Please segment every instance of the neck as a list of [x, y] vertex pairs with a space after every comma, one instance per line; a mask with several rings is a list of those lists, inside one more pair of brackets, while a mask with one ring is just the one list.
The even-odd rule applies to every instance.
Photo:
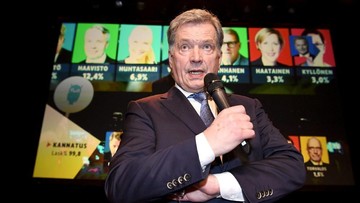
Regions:
[[104, 53], [103, 55], [97, 58], [88, 58], [86, 59], [86, 63], [104, 63], [106, 58], [106, 56]]

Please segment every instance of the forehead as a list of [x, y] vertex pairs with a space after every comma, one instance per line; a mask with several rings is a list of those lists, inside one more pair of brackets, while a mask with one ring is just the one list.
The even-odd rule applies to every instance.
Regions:
[[310, 139], [309, 141], [309, 145], [314, 146], [320, 146], [321, 145], [318, 140], [314, 139]]
[[186, 40], [200, 41], [215, 40], [216, 38], [216, 32], [214, 27], [209, 23], [193, 24], [195, 23], [189, 23], [183, 25], [179, 27], [178, 32], [176, 39], [177, 41]]
[[268, 41], [269, 40], [274, 41], [278, 41], [279, 40], [278, 35], [272, 33], [266, 36], [264, 41]]
[[297, 40], [296, 38], [295, 43], [302, 44], [306, 42], [306, 39], [300, 38], [298, 39]]
[[101, 38], [99, 37], [104, 37], [104, 34], [102, 33], [103, 32], [97, 29], [93, 28], [91, 29], [89, 29], [86, 33], [86, 37], [90, 37], [92, 38], [97, 37]]
[[136, 27], [131, 33], [129, 37], [129, 39], [136, 40], [142, 40], [147, 41], [152, 39], [152, 32], [150, 28], [144, 27]]
[[230, 38], [231, 39], [235, 39], [236, 38], [235, 35], [234, 35], [230, 33], [224, 33], [224, 38], [229, 39]]

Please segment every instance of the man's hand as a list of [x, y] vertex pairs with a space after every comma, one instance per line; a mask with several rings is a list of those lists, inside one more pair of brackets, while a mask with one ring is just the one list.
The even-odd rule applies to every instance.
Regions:
[[230, 151], [240, 144], [243, 140], [252, 138], [255, 136], [255, 132], [253, 129], [253, 125], [250, 120], [250, 116], [246, 114], [245, 108], [241, 105], [238, 105], [223, 109], [218, 115], [213, 122], [204, 132], [204, 134], [208, 141], [216, 157], [224, 154]]
[[176, 200], [181, 201], [202, 202], [215, 198], [220, 195], [220, 190], [218, 182], [216, 177], [215, 176], [210, 174], [206, 179], [188, 188], [186, 188], [185, 193], [183, 197], [178, 197], [173, 199]]

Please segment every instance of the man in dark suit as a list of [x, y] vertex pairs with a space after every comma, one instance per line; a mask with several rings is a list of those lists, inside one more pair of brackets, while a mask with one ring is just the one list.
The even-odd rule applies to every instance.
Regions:
[[294, 39], [294, 46], [298, 53], [298, 54], [292, 56], [303, 57], [310, 57], [312, 59], [316, 58], [315, 57], [315, 55], [311, 54], [309, 50], [309, 43], [306, 37], [304, 36], [296, 36]]
[[323, 149], [322, 145], [320, 141], [317, 137], [312, 137], [308, 139], [307, 144], [307, 152], [309, 156], [309, 160], [305, 163], [307, 174], [307, 183], [310, 184], [328, 184], [332, 182], [336, 179], [336, 172], [332, 166], [330, 164], [323, 161]]
[[239, 65], [243, 66], [247, 66], [249, 65], [249, 61], [247, 57], [246, 57], [240, 53], [241, 43], [238, 33], [234, 30], [230, 28], [225, 28], [227, 29], [223, 29], [224, 33], [224, 40], [222, 48], [223, 58], [222, 56], [222, 61], [221, 65], [226, 65], [239, 66]]
[[315, 57], [315, 55], [309, 52], [309, 44], [308, 40], [306, 36], [296, 36], [294, 39], [294, 46], [298, 53], [292, 56], [295, 57], [296, 62], [297, 60], [301, 61], [301, 63], [297, 63], [294, 65], [298, 65], [302, 66], [306, 64], [306, 61], [313, 61]]
[[[218, 113], [215, 102], [209, 98], [208, 102], [215, 117], [214, 121], [207, 127], [200, 117], [200, 103], [193, 99], [192, 94], [204, 91], [204, 77], [209, 73], [217, 73], [220, 67], [223, 36], [221, 25], [217, 17], [205, 10], [199, 9], [192, 9], [181, 14], [171, 21], [168, 32], [169, 54], [169, 64], [175, 84], [168, 92], [151, 96], [130, 102], [124, 120], [124, 129], [121, 145], [110, 162], [110, 170], [105, 183], [105, 191], [110, 202], [174, 202], [179, 201], [202, 202], [273, 202], [302, 187], [305, 181], [305, 169], [302, 155], [293, 145], [289, 143], [276, 127], [272, 125], [260, 102], [256, 99], [234, 94], [228, 96], [230, 107], [224, 109]], [[243, 148], [241, 143], [245, 140], [251, 148], [248, 153]]]

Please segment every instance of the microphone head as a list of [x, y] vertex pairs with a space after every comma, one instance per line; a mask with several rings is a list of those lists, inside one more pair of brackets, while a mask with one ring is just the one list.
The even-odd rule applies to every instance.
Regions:
[[224, 89], [223, 83], [221, 81], [216, 74], [212, 73], [208, 73], [204, 78], [204, 83], [205, 89], [211, 96], [213, 92], [213, 91], [219, 88]]

